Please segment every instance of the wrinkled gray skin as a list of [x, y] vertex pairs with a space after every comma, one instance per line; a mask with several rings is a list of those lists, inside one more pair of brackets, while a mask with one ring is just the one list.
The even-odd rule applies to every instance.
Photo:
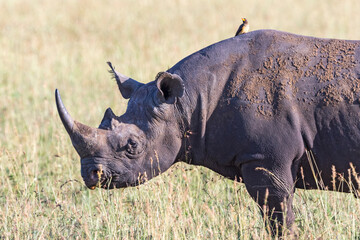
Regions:
[[[165, 171], [177, 161], [185, 161], [192, 164], [205, 166], [230, 179], [242, 179], [250, 195], [258, 202], [263, 214], [270, 215], [271, 225], [277, 220], [281, 227], [286, 221], [288, 227], [295, 221], [291, 205], [294, 188], [323, 189], [357, 193], [351, 188], [358, 188], [354, 175], [360, 173], [360, 110], [359, 106], [360, 86], [360, 41], [349, 41], [306, 37], [270, 30], [259, 30], [225, 40], [203, 49], [185, 58], [164, 73], [160, 73], [154, 81], [144, 84], [114, 72], [122, 96], [129, 99], [126, 113], [118, 118], [109, 107], [98, 129], [86, 126], [73, 120], [64, 108], [57, 90], [56, 99], [60, 116], [81, 159], [81, 174], [87, 186], [93, 189], [100, 181], [103, 188], [119, 188], [136, 185]], [[306, 148], [314, 154], [314, 160], [306, 157]], [[332, 169], [338, 173], [333, 178]], [[282, 218], [286, 210], [286, 219]], [[350, 163], [356, 171], [351, 170]], [[349, 178], [353, 184], [349, 186]]]

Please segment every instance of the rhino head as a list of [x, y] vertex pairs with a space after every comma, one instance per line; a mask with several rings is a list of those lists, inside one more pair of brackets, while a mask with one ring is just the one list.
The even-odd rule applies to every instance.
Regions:
[[121, 93], [124, 98], [129, 99], [126, 112], [121, 116], [116, 116], [110, 108], [107, 109], [98, 128], [90, 127], [74, 120], [67, 111], [62, 101], [58, 90], [55, 91], [55, 95], [58, 112], [63, 124], [71, 139], [73, 145], [81, 159], [81, 175], [87, 187], [93, 189], [99, 187], [111, 189], [137, 185], [167, 170], [176, 160], [180, 150], [182, 141], [182, 135], [177, 117], [176, 103], [178, 98], [182, 96], [184, 92], [183, 80], [177, 75], [166, 72], [159, 73], [155, 80], [147, 84], [142, 84], [115, 71], [113, 67], [109, 61], [110, 71], [114, 77]]

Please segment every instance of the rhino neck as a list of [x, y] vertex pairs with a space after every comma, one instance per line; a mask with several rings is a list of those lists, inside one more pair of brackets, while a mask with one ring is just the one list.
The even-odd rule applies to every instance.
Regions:
[[[210, 146], [206, 138], [212, 134], [206, 132], [208, 121], [212, 116], [214, 111], [218, 108], [221, 108], [221, 104], [225, 104], [221, 100], [222, 95], [226, 96], [228, 79], [236, 77], [235, 73], [241, 69], [243, 64], [243, 59], [247, 59], [249, 45], [248, 40], [244, 41], [240, 41], [241, 38], [232, 38], [207, 47], [185, 58], [172, 67], [168, 72], [177, 74], [183, 79], [185, 92], [183, 96], [177, 100], [177, 108], [181, 116], [181, 123], [184, 129], [182, 131], [184, 137], [189, 136], [183, 142], [182, 148], [184, 152], [181, 159], [182, 161], [186, 161], [198, 165], [209, 165], [210, 158], [207, 158], [207, 153]], [[190, 136], [186, 133], [190, 131]], [[190, 150], [186, 150], [190, 147]]]
[[181, 149], [177, 158], [180, 161], [195, 165], [206, 166], [206, 131], [207, 121], [213, 110], [210, 106], [209, 102], [212, 99], [208, 97], [207, 91], [197, 91], [192, 87], [188, 87], [192, 90], [185, 91], [184, 97], [179, 98], [176, 104], [176, 108], [178, 123], [182, 138], [182, 144]]

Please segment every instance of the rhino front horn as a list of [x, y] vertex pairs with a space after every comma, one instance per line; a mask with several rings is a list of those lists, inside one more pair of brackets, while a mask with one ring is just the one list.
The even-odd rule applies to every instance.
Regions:
[[61, 99], [58, 89], [55, 89], [55, 96], [57, 108], [60, 118], [72, 141], [73, 145], [77, 151], [80, 156], [83, 156], [88, 153], [95, 147], [96, 143], [97, 129], [92, 128], [73, 120], [69, 113], [67, 111]]
[[73, 131], [73, 129], [74, 121], [70, 115], [67, 111], [63, 103], [59, 92], [57, 88], [55, 91], [55, 98], [58, 112], [61, 120], [65, 128], [70, 136], [72, 135]]

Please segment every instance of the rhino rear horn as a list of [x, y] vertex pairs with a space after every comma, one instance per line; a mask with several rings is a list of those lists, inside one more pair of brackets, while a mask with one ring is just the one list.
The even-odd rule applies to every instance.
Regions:
[[115, 77], [120, 92], [125, 99], [129, 99], [135, 91], [138, 88], [144, 84], [137, 82], [137, 81], [122, 74], [115, 71], [115, 68], [113, 67], [111, 62], [107, 62], [107, 63], [111, 69], [109, 71], [113, 76], [114, 79]]
[[93, 149], [96, 142], [97, 129], [88, 126], [73, 120], [72, 118], [66, 109], [63, 103], [58, 89], [55, 89], [55, 98], [58, 112], [61, 120], [72, 141], [74, 147], [77, 151], [80, 156], [85, 156], [92, 147]]
[[115, 119], [116, 119], [116, 115], [113, 112], [111, 108], [108, 108], [105, 112], [104, 116], [99, 126], [100, 129], [108, 130], [112, 128], [112, 120]]

